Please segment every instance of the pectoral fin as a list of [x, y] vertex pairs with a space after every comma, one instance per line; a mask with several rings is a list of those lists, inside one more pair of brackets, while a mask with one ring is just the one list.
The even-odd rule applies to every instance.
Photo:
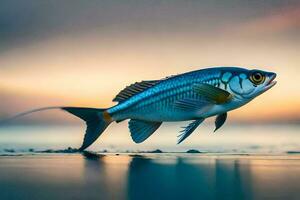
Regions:
[[136, 143], [140, 143], [144, 141], [149, 137], [159, 128], [162, 123], [163, 122], [152, 122], [139, 120], [131, 119], [129, 122], [129, 127], [133, 141]]
[[219, 115], [218, 115], [215, 120], [215, 128], [214, 132], [218, 130], [225, 122], [227, 118], [227, 113], [223, 113]]
[[217, 87], [207, 84], [195, 84], [193, 88], [195, 92], [196, 92], [200, 95], [217, 104], [220, 104], [228, 102], [232, 97], [232, 95], [228, 92]]
[[177, 144], [179, 144], [185, 140], [204, 120], [204, 118], [202, 118], [197, 120], [196, 120], [191, 123], [181, 131], [180, 130], [181, 134], [177, 136], [179, 137]]

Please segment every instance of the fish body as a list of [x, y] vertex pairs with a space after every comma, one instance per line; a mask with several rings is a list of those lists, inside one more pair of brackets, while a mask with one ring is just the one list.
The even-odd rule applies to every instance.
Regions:
[[238, 108], [246, 104], [261, 94], [273, 87], [276, 83], [275, 78], [277, 74], [255, 69], [251, 70], [237, 67], [215, 67], [213, 68], [202, 69], [169, 77], [159, 80], [153, 80], [137, 82], [123, 89], [112, 101], [119, 102], [113, 107], [105, 109], [90, 108], [70, 107], [49, 107], [37, 109], [19, 114], [13, 118], [38, 111], [58, 108], [73, 114], [86, 122], [87, 126], [86, 132], [83, 143], [79, 150], [84, 150], [92, 144], [113, 121], [120, 122], [129, 119], [129, 127], [133, 141], [137, 143], [143, 142], [155, 132], [163, 122], [172, 121], [182, 121], [193, 120], [180, 133], [178, 137], [178, 143], [182, 142], [208, 117], [216, 116], [215, 123], [215, 131], [221, 127], [225, 122], [227, 118], [227, 112]]
[[[150, 121], [183, 121], [209, 117], [235, 109], [247, 103], [253, 99], [251, 98], [247, 98], [241, 99], [236, 95], [228, 102], [222, 104], [204, 105], [192, 110], [188, 109], [188, 110], [181, 109], [175, 106], [176, 102], [182, 99], [192, 99], [201, 101], [203, 97], [201, 94], [194, 90], [194, 86], [198, 84], [208, 84], [227, 91], [233, 94], [236, 94], [231, 89], [231, 87], [243, 87], [243, 85], [246, 80], [248, 70], [242, 68], [230, 67], [219, 67], [217, 68], [211, 68], [194, 71], [174, 76], [158, 81], [158, 83], [147, 89], [138, 93], [130, 98], [107, 110], [114, 120], [119, 121], [127, 119], [136, 119]], [[245, 74], [244, 79], [240, 74]], [[235, 77], [239, 78], [235, 80], [231, 80]]]

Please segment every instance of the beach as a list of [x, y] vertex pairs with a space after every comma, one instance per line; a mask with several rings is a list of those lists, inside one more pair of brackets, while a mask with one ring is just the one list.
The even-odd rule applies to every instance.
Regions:
[[0, 199], [21, 199], [25, 200], [42, 199], [148, 199], [267, 199], [300, 199], [300, 154], [267, 155], [243, 154], [210, 154], [196, 153], [192, 154], [182, 153], [116, 154], [109, 153], [103, 154], [89, 153], [59, 154], [33, 153], [35, 154], [13, 154], [0, 156]]

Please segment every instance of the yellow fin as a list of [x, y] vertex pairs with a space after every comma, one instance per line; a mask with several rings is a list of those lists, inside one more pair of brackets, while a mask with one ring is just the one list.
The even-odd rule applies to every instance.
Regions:
[[194, 89], [195, 93], [196, 91], [199, 95], [203, 96], [209, 100], [210, 100], [216, 103], [216, 104], [220, 104], [225, 103], [232, 99], [232, 94], [224, 90], [208, 84], [195, 84], [193, 89]]

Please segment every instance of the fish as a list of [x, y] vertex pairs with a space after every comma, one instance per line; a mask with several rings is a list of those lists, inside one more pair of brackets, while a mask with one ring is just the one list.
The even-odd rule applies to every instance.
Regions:
[[72, 114], [85, 121], [87, 127], [81, 147], [77, 150], [83, 151], [95, 142], [108, 126], [114, 122], [119, 123], [125, 120], [129, 120], [128, 124], [132, 140], [136, 143], [142, 143], [148, 138], [160, 127], [163, 122], [190, 121], [187, 126], [183, 128], [178, 136], [177, 144], [181, 143], [190, 136], [205, 119], [215, 116], [215, 127], [214, 132], [221, 128], [224, 124], [227, 118], [228, 112], [243, 106], [270, 89], [277, 83], [274, 79], [276, 78], [276, 73], [255, 69], [249, 69], [238, 67], [211, 67], [171, 76], [158, 80], [146, 80], [134, 83], [121, 90], [112, 101], [117, 104], [109, 108], [58, 107], [45, 107], [21, 113], [9, 119], [12, 119], [26, 115], [34, 112], [52, 109], [60, 109]]

